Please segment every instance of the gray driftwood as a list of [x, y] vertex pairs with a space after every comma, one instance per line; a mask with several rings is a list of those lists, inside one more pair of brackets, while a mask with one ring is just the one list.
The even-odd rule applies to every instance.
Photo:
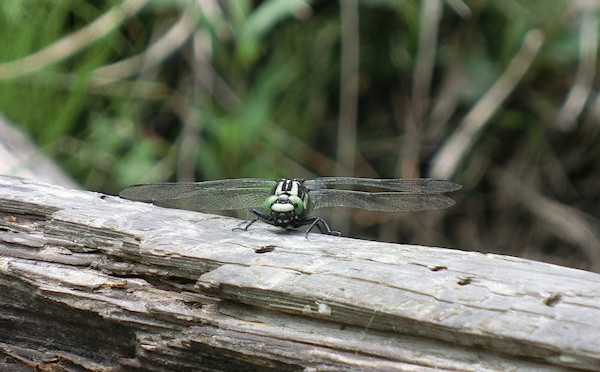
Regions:
[[287, 232], [258, 222], [247, 232], [231, 230], [241, 221], [213, 215], [166, 209], [95, 193], [74, 190], [7, 177], [0, 178], [0, 370], [185, 370], [280, 370], [333, 371], [356, 370], [529, 370], [600, 369], [600, 275], [512, 257], [437, 248], [380, 243], [312, 234], [306, 240], [303, 233]]
[[18, 125], [12, 123], [0, 113], [0, 174], [29, 178], [60, 185], [71, 188], [77, 188], [76, 183], [68, 176], [54, 163], [52, 159], [39, 150], [27, 136], [18, 129]]

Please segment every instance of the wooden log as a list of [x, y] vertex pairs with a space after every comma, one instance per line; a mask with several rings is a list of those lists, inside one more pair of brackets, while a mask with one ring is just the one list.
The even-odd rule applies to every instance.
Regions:
[[23, 133], [19, 130], [17, 125], [12, 123], [3, 116], [0, 111], [0, 174], [29, 178], [60, 185], [70, 188], [77, 188], [76, 183], [49, 157], [37, 148], [33, 142]]
[[600, 278], [599, 274], [506, 256], [428, 247], [382, 243], [314, 234], [305, 239], [303, 232], [292, 232], [257, 223], [248, 232], [231, 230], [242, 221], [219, 216], [161, 208], [96, 193], [75, 190], [8, 177], [0, 178], [0, 370], [56, 369], [101, 371], [114, 370], [193, 370], [216, 371], [242, 370], [321, 371], [382, 370], [529, 370], [600, 369]]

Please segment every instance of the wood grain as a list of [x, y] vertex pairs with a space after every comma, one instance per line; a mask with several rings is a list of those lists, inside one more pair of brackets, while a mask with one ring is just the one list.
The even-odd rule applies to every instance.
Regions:
[[74, 190], [8, 177], [0, 178], [0, 370], [19, 370], [61, 368], [68, 370], [261, 370], [466, 370], [529, 370], [600, 369], [600, 275], [592, 273], [518, 258], [449, 249], [383, 243], [313, 234], [306, 240], [303, 232], [287, 231], [257, 222], [248, 232], [231, 230], [242, 221], [220, 216], [161, 208], [96, 193]]

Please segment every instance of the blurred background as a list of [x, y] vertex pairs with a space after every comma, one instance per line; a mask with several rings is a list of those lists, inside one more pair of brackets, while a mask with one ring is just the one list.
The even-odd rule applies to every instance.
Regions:
[[463, 189], [451, 195], [458, 203], [447, 210], [406, 214], [385, 214], [337, 210], [329, 223], [346, 236], [385, 241], [421, 244], [512, 255], [600, 272], [600, 95], [597, 68], [600, 0], [497, 1], [303, 0], [234, 1], [200, 0], [51, 1], [1, 0], [0, 9], [0, 173], [26, 175], [70, 186], [114, 194], [130, 184], [165, 181], [195, 181], [247, 177], [269, 178], [307, 178], [336, 175], [384, 178], [436, 177], [462, 183]]

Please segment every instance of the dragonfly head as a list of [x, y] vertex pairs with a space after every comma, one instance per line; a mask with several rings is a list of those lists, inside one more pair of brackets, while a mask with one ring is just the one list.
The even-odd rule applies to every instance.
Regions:
[[308, 190], [302, 185], [301, 181], [284, 179], [278, 182], [272, 189], [270, 194], [265, 200], [264, 207], [269, 213], [274, 222], [280, 225], [285, 226], [297, 220], [305, 215], [307, 211], [308, 199]]

